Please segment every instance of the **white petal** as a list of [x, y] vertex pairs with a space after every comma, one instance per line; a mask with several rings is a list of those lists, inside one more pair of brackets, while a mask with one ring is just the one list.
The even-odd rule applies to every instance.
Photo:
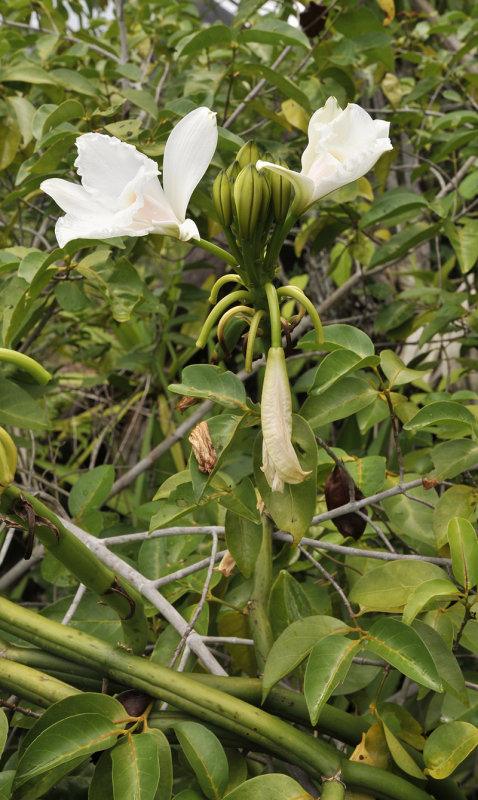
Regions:
[[295, 193], [294, 206], [294, 212], [299, 213], [299, 208], [303, 210], [314, 201], [314, 182], [307, 176], [276, 164], [270, 162], [260, 161], [256, 161], [256, 167], [258, 170], [266, 168], [288, 178], [294, 186]]
[[56, 224], [55, 229], [56, 236], [60, 247], [64, 247], [67, 242], [80, 238], [91, 239], [106, 239], [121, 236], [140, 236], [148, 234], [153, 230], [152, 225], [135, 227], [134, 223], [129, 224], [120, 219], [118, 215], [114, 215], [104, 214], [103, 216], [99, 215], [93, 219], [81, 219], [69, 214], [59, 219]]
[[145, 180], [158, 175], [159, 171], [156, 163], [141, 153], [132, 145], [121, 141], [116, 138], [97, 133], [90, 133], [80, 136], [76, 141], [78, 156], [75, 162], [75, 166], [82, 179], [83, 186], [100, 202], [112, 210], [117, 210], [125, 203], [124, 195], [132, 181], [138, 178], [138, 174]]
[[184, 222], [186, 214], [186, 209], [192, 193], [204, 174], [211, 160], [217, 145], [217, 133], [216, 114], [205, 107], [201, 107], [187, 114], [175, 127], [168, 138], [165, 148], [163, 164], [163, 184], [165, 193], [176, 217], [180, 222]]
[[57, 204], [62, 209], [66, 212], [74, 214], [81, 217], [93, 216], [102, 211], [102, 206], [94, 200], [90, 194], [80, 185], [61, 179], [54, 178], [43, 181], [40, 185], [40, 189], [50, 196]]

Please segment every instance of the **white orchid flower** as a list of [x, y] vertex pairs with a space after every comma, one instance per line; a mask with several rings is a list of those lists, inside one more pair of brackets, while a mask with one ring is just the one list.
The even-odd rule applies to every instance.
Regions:
[[44, 180], [40, 187], [67, 213], [57, 221], [55, 231], [60, 247], [77, 238], [102, 239], [120, 236], [143, 236], [150, 233], [169, 235], [184, 241], [200, 238], [196, 224], [186, 217], [186, 211], [192, 192], [204, 174], [216, 149], [217, 139], [216, 114], [206, 107], [200, 107], [188, 114], [175, 126], [166, 143], [163, 164], [163, 189], [158, 178], [159, 172], [157, 164], [134, 147], [113, 137], [97, 133], [88, 133], [79, 137], [76, 142], [78, 153], [75, 166], [81, 179], [81, 185], [55, 178]]
[[329, 97], [325, 105], [312, 115], [308, 128], [309, 142], [302, 156], [302, 169], [300, 173], [266, 161], [258, 161], [256, 165], [257, 169], [266, 168], [285, 176], [291, 181], [295, 189], [294, 212], [301, 213], [313, 203], [324, 196], [364, 175], [372, 168], [383, 153], [393, 148], [389, 137], [389, 123], [381, 120], [373, 120], [368, 113], [356, 104], [349, 104], [343, 111], [334, 97]]
[[297, 484], [303, 482], [311, 472], [302, 470], [291, 440], [292, 426], [292, 405], [289, 381], [287, 373], [284, 350], [280, 347], [271, 347], [268, 352], [261, 401], [261, 417], [263, 440], [263, 464], [261, 468], [271, 489], [280, 492], [284, 491], [284, 483]]

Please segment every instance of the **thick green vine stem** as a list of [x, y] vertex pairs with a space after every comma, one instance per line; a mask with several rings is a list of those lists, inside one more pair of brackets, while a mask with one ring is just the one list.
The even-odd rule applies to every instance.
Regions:
[[2, 657], [0, 661], [0, 684], [16, 695], [43, 707], [47, 707], [52, 704], [72, 695], [81, 694], [81, 691], [49, 675], [43, 674], [37, 670]]
[[120, 618], [123, 630], [124, 644], [133, 649], [137, 653], [143, 652], [147, 640], [148, 625], [141, 596], [135, 589], [124, 581], [120, 584], [113, 571], [98, 560], [92, 552], [64, 526], [52, 511], [35, 497], [14, 486], [9, 486], [3, 491], [0, 506], [1, 511], [8, 516], [16, 516], [25, 526], [24, 517], [19, 515], [29, 506], [33, 511], [35, 521], [34, 534], [62, 564], [66, 566], [78, 580], [98, 595], [100, 599], [114, 609]]
[[196, 342], [196, 347], [201, 348], [205, 346], [211, 331], [215, 324], [220, 318], [226, 309], [235, 302], [252, 301], [252, 295], [249, 291], [241, 290], [231, 293], [218, 302], [209, 314], [204, 323], [199, 336]]
[[262, 520], [262, 542], [253, 575], [253, 589], [248, 603], [249, 619], [251, 634], [253, 639], [258, 672], [262, 674], [269, 653], [273, 643], [273, 638], [268, 611], [268, 604], [272, 582], [272, 521], [264, 514]]
[[340, 780], [340, 773], [331, 779], [327, 779], [323, 781], [321, 789], [321, 800], [344, 800], [346, 787], [344, 783]]
[[0, 360], [11, 364], [27, 372], [41, 385], [47, 384], [51, 379], [51, 374], [42, 366], [32, 358], [22, 353], [5, 348], [0, 348]]

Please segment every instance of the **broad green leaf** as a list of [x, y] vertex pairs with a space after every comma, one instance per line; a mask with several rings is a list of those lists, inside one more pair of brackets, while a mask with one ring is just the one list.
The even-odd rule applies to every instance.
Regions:
[[15, 157], [21, 142], [21, 131], [11, 117], [7, 116], [0, 117], [0, 171], [5, 169], [11, 164]]
[[412, 757], [388, 727], [382, 720], [383, 728], [388, 747], [392, 756], [394, 762], [405, 772], [413, 777], [421, 780], [425, 780], [425, 776]]
[[447, 529], [450, 519], [456, 516], [467, 519], [472, 523], [476, 518], [476, 512], [478, 501], [478, 493], [474, 487], [460, 484], [449, 488], [439, 497], [435, 504], [435, 509], [433, 515], [433, 524], [438, 552], [448, 542], [447, 535]]
[[363, 229], [371, 225], [380, 224], [396, 224], [405, 220], [416, 214], [419, 209], [428, 205], [423, 196], [403, 187], [393, 189], [389, 189], [384, 193], [376, 197], [370, 209], [363, 214], [360, 220], [359, 228]]
[[311, 615], [313, 611], [308, 598], [300, 583], [286, 570], [281, 570], [279, 574], [274, 582], [270, 591], [269, 602], [269, 617], [273, 634], [275, 638], [288, 628], [292, 622]]
[[77, 99], [67, 99], [57, 106], [44, 118], [41, 131], [42, 135], [63, 122], [81, 118], [85, 113], [83, 105]]
[[474, 749], [478, 744], [478, 728], [470, 723], [459, 721], [452, 721], [441, 725], [433, 731], [428, 738], [424, 748], [423, 754], [426, 767], [425, 772], [435, 779], [441, 780], [449, 776]]
[[152, 92], [145, 89], [136, 89], [127, 87], [121, 89], [121, 94], [131, 103], [135, 106], [147, 112], [153, 119], [157, 119], [159, 109]]
[[323, 638], [313, 647], [308, 660], [304, 683], [304, 692], [312, 726], [316, 725], [323, 707], [335, 688], [345, 677], [352, 662], [353, 657], [362, 648], [361, 640], [353, 640], [332, 634]]
[[263, 688], [263, 702], [267, 696], [271, 688], [279, 681], [294, 670], [310, 652], [314, 645], [321, 639], [334, 631], [345, 633], [350, 629], [341, 620], [325, 615], [315, 615], [301, 618], [293, 622], [283, 631], [274, 643], [269, 653], [265, 666], [262, 684]]
[[11, 381], [4, 378], [0, 377], [0, 424], [35, 430], [47, 428], [48, 424], [46, 414], [39, 404], [22, 388]]
[[211, 365], [192, 365], [185, 368], [182, 373], [182, 384], [170, 384], [169, 391], [185, 395], [207, 399], [230, 408], [248, 410], [246, 403], [246, 393], [242, 382], [231, 372], [221, 372], [219, 367]]
[[159, 773], [160, 777], [156, 794], [154, 800], [170, 800], [172, 792], [173, 780], [173, 768], [172, 763], [171, 748], [167, 738], [161, 730], [149, 726], [148, 731], [149, 735], [155, 737], [157, 746], [159, 765]]
[[85, 474], [81, 476], [70, 492], [68, 504], [70, 513], [77, 519], [81, 519], [87, 512], [97, 509], [104, 503], [110, 492], [114, 481], [115, 473], [114, 467], [110, 465], [102, 465], [92, 469]]
[[203, 792], [209, 800], [221, 800], [228, 783], [229, 771], [227, 758], [223, 748], [217, 737], [205, 726], [196, 722], [182, 722], [174, 725], [174, 730], [184, 754], [194, 772]]
[[278, 773], [272, 774], [260, 775], [246, 781], [224, 796], [224, 800], [312, 800], [312, 796], [301, 787], [297, 782], [287, 775]]
[[262, 529], [261, 525], [254, 522], [229, 510], [226, 512], [225, 525], [225, 529], [226, 545], [240, 572], [246, 578], [251, 577], [260, 550], [262, 538]]
[[443, 683], [444, 690], [452, 695], [467, 707], [469, 706], [469, 701], [468, 694], [462, 670], [450, 646], [448, 646], [439, 632], [421, 620], [415, 619], [413, 623], [413, 627], [418, 633], [425, 644], [437, 668], [438, 673]]
[[300, 484], [285, 484], [283, 492], [272, 491], [261, 469], [262, 461], [262, 433], [257, 436], [254, 449], [254, 476], [256, 485], [272, 518], [279, 528], [291, 533], [295, 544], [304, 536], [308, 529], [315, 511], [317, 492], [316, 484], [317, 448], [315, 437], [308, 423], [300, 416], [293, 414], [292, 441], [296, 449], [300, 464], [303, 470], [310, 471], [310, 475]]
[[15, 774], [15, 769], [4, 769], [0, 774], [0, 800], [10, 800], [13, 781]]
[[8, 721], [6, 716], [3, 710], [0, 710], [0, 756], [3, 751], [7, 739], [8, 731]]
[[189, 55], [205, 50], [210, 47], [215, 46], [226, 46], [232, 42], [232, 28], [221, 23], [217, 23], [187, 36], [180, 40], [176, 48], [177, 58], [184, 56]]
[[[407, 496], [403, 493], [392, 496], [383, 500], [383, 506], [394, 530], [401, 535], [414, 546], [425, 545], [427, 549], [425, 552], [430, 555], [435, 555], [435, 538], [433, 534], [433, 509], [419, 501], [424, 500], [428, 503], [434, 503], [437, 498], [437, 493], [435, 489], [425, 489], [422, 485], [408, 491]], [[393, 484], [388, 478], [383, 488], [386, 489]], [[413, 479], [416, 475], [410, 474], [407, 479]], [[414, 496], [419, 500], [413, 500]]]
[[431, 476], [440, 479], [453, 478], [459, 474], [474, 467], [478, 464], [478, 443], [469, 439], [457, 439], [444, 442], [436, 446], [431, 450], [430, 455], [435, 468]]
[[50, 74], [54, 79], [58, 83], [65, 88], [71, 90], [75, 93], [83, 94], [92, 97], [96, 99], [98, 96], [98, 89], [92, 82], [79, 72], [73, 69], [63, 68], [58, 68], [51, 70]]
[[22, 146], [24, 147], [28, 145], [32, 138], [32, 120], [35, 112], [35, 108], [29, 100], [21, 96], [9, 96], [11, 97], [5, 98], [8, 104], [13, 110], [22, 138]]
[[399, 232], [393, 235], [389, 241], [379, 247], [375, 252], [368, 267], [373, 268], [377, 266], [402, 257], [407, 253], [417, 247], [419, 244], [432, 238], [439, 233], [441, 227], [439, 223], [432, 225], [422, 222], [417, 222], [407, 225]]
[[90, 784], [88, 792], [88, 800], [115, 800], [113, 793], [112, 772], [112, 764], [110, 751], [104, 751], [96, 763], [94, 772]]
[[312, 395], [322, 394], [339, 379], [352, 372], [370, 366], [376, 366], [380, 361], [379, 357], [374, 355], [363, 358], [351, 351], [343, 349], [331, 352], [325, 357], [319, 366], [314, 377], [313, 385], [310, 391]]
[[263, 63], [255, 62], [241, 62], [237, 67], [237, 72], [243, 75], [247, 75], [258, 76], [265, 79], [268, 83], [275, 87], [286, 99], [293, 99], [309, 113], [311, 110], [311, 104], [309, 99], [305, 93], [297, 87], [297, 84], [278, 71], [272, 69]]
[[442, 569], [432, 563], [415, 560], [396, 560], [376, 567], [363, 574], [354, 584], [349, 596], [350, 600], [355, 603], [359, 603], [362, 609], [382, 611], [397, 611], [404, 607], [415, 588], [426, 581], [437, 579], [446, 579], [446, 574]]
[[414, 630], [397, 619], [384, 617], [380, 617], [372, 625], [367, 634], [365, 645], [367, 649], [377, 654], [413, 680], [429, 688], [439, 692], [444, 690], [434, 662], [424, 642]]
[[25, 62], [12, 67], [0, 70], [0, 82], [4, 83], [13, 82], [17, 82], [38, 85], [55, 85], [56, 81], [51, 73], [29, 62]]
[[293, 27], [283, 20], [274, 18], [259, 19], [258, 23], [256, 21], [249, 27], [241, 30], [237, 38], [239, 42], [256, 42], [273, 45], [292, 46], [302, 46], [309, 50], [310, 44], [308, 37], [298, 28]]
[[155, 737], [146, 732], [135, 735], [127, 735], [111, 750], [113, 792], [115, 800], [155, 800], [156, 793], [160, 777], [157, 742]]
[[464, 588], [466, 593], [478, 584], [478, 542], [475, 530], [469, 521], [459, 517], [455, 517], [449, 521], [447, 532], [448, 540], [450, 546], [453, 574], [456, 579]]
[[18, 787], [27, 781], [62, 764], [80, 759], [86, 760], [92, 753], [110, 748], [114, 745], [118, 734], [118, 727], [104, 716], [98, 713], [81, 713], [63, 719], [55, 723], [38, 735], [25, 751], [19, 762], [14, 786]]
[[369, 405], [376, 399], [378, 392], [372, 383], [359, 376], [347, 376], [340, 379], [318, 397], [309, 397], [302, 406], [301, 414], [309, 423], [313, 429], [320, 427], [330, 422], [348, 417]]
[[445, 223], [445, 232], [456, 254], [462, 272], [465, 273], [469, 272], [475, 264], [478, 257], [478, 220], [467, 218], [463, 224], [453, 224], [449, 219]]
[[[347, 350], [355, 353], [362, 358], [369, 356], [374, 355], [375, 350], [373, 342], [367, 334], [359, 329], [347, 324], [332, 324], [324, 327], [324, 341], [321, 345], [321, 349], [330, 351], [341, 350]], [[306, 349], [310, 347], [316, 350], [317, 346], [315, 332], [310, 331], [299, 341], [298, 348], [302, 349]]]
[[409, 596], [403, 612], [402, 620], [406, 624], [410, 625], [416, 616], [422, 611], [428, 603], [439, 598], [448, 599], [455, 599], [460, 594], [457, 588], [449, 579], [440, 578], [436, 578], [427, 581], [415, 587]]
[[432, 370], [434, 365], [431, 365], [423, 369], [409, 369], [404, 363], [392, 350], [382, 350], [380, 357], [380, 365], [389, 382], [390, 389], [394, 386], [399, 386], [419, 379]]
[[460, 403], [451, 401], [436, 401], [428, 404], [421, 408], [403, 427], [407, 430], [413, 431], [432, 426], [435, 430], [431, 431], [444, 438], [456, 438], [473, 434], [476, 426], [475, 416], [464, 406]]

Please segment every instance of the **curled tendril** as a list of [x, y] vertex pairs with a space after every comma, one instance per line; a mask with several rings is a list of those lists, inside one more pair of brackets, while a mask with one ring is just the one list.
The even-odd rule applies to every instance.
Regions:
[[232, 308], [225, 312], [218, 323], [217, 332], [217, 337], [220, 345], [225, 355], [229, 357], [230, 353], [225, 341], [225, 329], [229, 320], [236, 315], [241, 314], [246, 314], [252, 317], [254, 316], [254, 310], [248, 306], [240, 305]]
[[212, 309], [204, 323], [199, 336], [196, 342], [196, 347], [201, 348], [205, 346], [210, 333], [214, 325], [221, 317], [228, 307], [237, 301], [238, 302], [251, 301], [253, 298], [252, 293], [244, 290], [232, 292], [217, 303], [213, 309]]
[[266, 315], [264, 310], [261, 309], [255, 312], [251, 322], [247, 340], [245, 359], [245, 368], [246, 372], [252, 372], [252, 365], [254, 350], [254, 344], [262, 317]]
[[209, 303], [214, 305], [217, 301], [218, 295], [220, 290], [222, 286], [232, 282], [244, 285], [243, 281], [240, 276], [235, 273], [222, 276], [216, 280], [211, 290], [209, 298]]
[[309, 315], [316, 331], [317, 343], [320, 344], [324, 341], [323, 327], [316, 309], [312, 302], [309, 299], [302, 290], [297, 287], [289, 285], [290, 286], [281, 287], [276, 290], [278, 297], [290, 297], [294, 299], [305, 308]]

